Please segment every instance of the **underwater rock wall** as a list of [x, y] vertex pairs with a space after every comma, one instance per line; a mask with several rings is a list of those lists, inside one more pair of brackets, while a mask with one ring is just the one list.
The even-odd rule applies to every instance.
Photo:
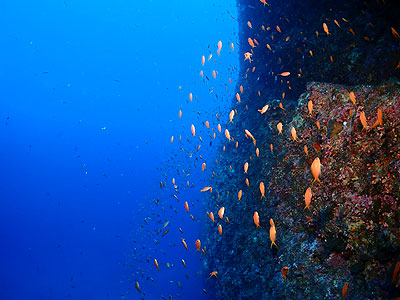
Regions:
[[[272, 1], [264, 6], [261, 1], [239, 0], [240, 56], [247, 52], [251, 53], [252, 62], [242, 62], [238, 86], [242, 86], [241, 102], [233, 100], [234, 120], [227, 126], [233, 141], [227, 141], [217, 160], [217, 166], [210, 181], [214, 191], [207, 195], [207, 209], [216, 216], [214, 223], [205, 215], [203, 239], [208, 251], [203, 261], [204, 272], [218, 271], [218, 277], [209, 278], [216, 299], [339, 299], [348, 283], [347, 299], [396, 299], [400, 294], [396, 285], [400, 279], [399, 275], [393, 276], [400, 249], [399, 181], [400, 163], [399, 128], [400, 98], [400, 42], [391, 28], [400, 29], [400, 3], [393, 1]], [[320, 158], [321, 166], [320, 182], [315, 181], [310, 167], [316, 157]], [[277, 247], [271, 247], [270, 232], [270, 218], [275, 222]], [[305, 209], [305, 193], [309, 187], [312, 194], [309, 209]], [[260, 227], [256, 228], [253, 218], [255, 210], [260, 216]], [[225, 208], [224, 218], [220, 219], [217, 214], [221, 206]], [[265, 198], [261, 197], [260, 182], [265, 185]], [[256, 143], [244, 133], [246, 129], [254, 136]], [[263, 115], [258, 111], [268, 104], [268, 109]], [[277, 123], [282, 123], [282, 134], [278, 134]], [[278, 76], [283, 72], [291, 72], [289, 77]], [[283, 267], [288, 267], [287, 281], [281, 276], [287, 272]], [[293, 140], [292, 127], [296, 130], [296, 141]], [[222, 225], [222, 236], [217, 231], [218, 225]], [[308, 106], [310, 100], [313, 105], [311, 115]], [[248, 169], [246, 174], [243, 166], [247, 161]], [[252, 39], [255, 47], [250, 46], [248, 38]], [[324, 31], [323, 22], [327, 25], [328, 34]], [[361, 122], [365, 114], [365, 123]]]

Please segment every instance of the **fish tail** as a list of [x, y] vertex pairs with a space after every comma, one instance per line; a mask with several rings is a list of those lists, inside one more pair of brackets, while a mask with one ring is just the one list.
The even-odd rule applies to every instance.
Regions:
[[275, 245], [278, 250], [278, 247], [274, 241], [272, 241], [271, 244], [271, 248], [272, 250], [272, 246]]

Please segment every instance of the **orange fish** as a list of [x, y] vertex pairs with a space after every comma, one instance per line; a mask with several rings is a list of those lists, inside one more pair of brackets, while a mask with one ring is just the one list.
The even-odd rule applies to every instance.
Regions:
[[217, 271], [214, 271], [209, 274], [211, 279], [212, 275], [213, 276], [217, 277], [218, 273]]
[[187, 211], [188, 213], [189, 211], [189, 206], [187, 200], [185, 203], [185, 208]]
[[348, 288], [348, 282], [346, 282], [343, 287], [342, 290], [342, 297], [345, 298], [347, 294]]
[[282, 73], [278, 75], [285, 77], [286, 77], [290, 75], [290, 72], [282, 72]]
[[234, 45], [235, 44], [231, 43], [232, 52], [234, 49]]
[[244, 173], [248, 174], [247, 173], [249, 165], [248, 162], [245, 162], [244, 167]]
[[259, 222], [259, 215], [257, 211], [255, 211], [253, 215], [253, 219], [254, 223], [256, 226], [256, 228], [260, 227]]
[[256, 148], [256, 156], [259, 157], [259, 148]]
[[202, 64], [204, 67], [205, 61], [205, 56], [203, 54], [202, 59]]
[[316, 125], [318, 129], [319, 131], [320, 129], [320, 124], [318, 120], [316, 121]]
[[351, 91], [349, 94], [349, 96], [354, 106], [355, 104], [356, 106], [356, 101], [354, 92]]
[[200, 73], [201, 77], [203, 77], [203, 70], [201, 70]]
[[391, 31], [395, 38], [400, 39], [400, 36], [396, 30], [392, 27], [391, 26]]
[[220, 40], [218, 43], [218, 48], [219, 50], [222, 49], [222, 43]]
[[223, 219], [224, 214], [225, 210], [225, 208], [223, 207], [221, 207], [218, 212], [218, 217], [219, 215], [220, 219]]
[[266, 45], [269, 50], [272, 51], [272, 50], [271, 46], [267, 43]]
[[266, 2], [266, 0], [260, 0], [260, 2], [264, 4], [264, 6], [269, 3]]
[[304, 145], [304, 151], [306, 155], [307, 157], [308, 155], [308, 150], [307, 145]]
[[138, 292], [141, 292], [140, 286], [138, 280], [135, 285], [135, 289], [136, 288]]
[[313, 108], [313, 104], [311, 100], [308, 102], [308, 108], [310, 116], [312, 113]]
[[208, 58], [208, 61], [210, 61], [212, 57], [212, 54], [210, 54]]
[[328, 25], [327, 27], [326, 23], [323, 23], [323, 29], [327, 35], [331, 35], [331, 34], [328, 29]]
[[157, 259], [154, 259], [154, 264], [157, 269], [160, 270], [159, 265]]
[[249, 60], [250, 64], [252, 61], [251, 56], [253, 55], [249, 52], [245, 52], [247, 53], [244, 53], [245, 59], [244, 61]]
[[239, 94], [237, 92], [236, 94], [236, 98], [239, 103], [241, 102], [241, 99]]
[[252, 25], [250, 21], [248, 21], [247, 24], [249, 28], [252, 28]]
[[353, 34], [351, 35], [355, 35], [355, 33], [353, 29], [351, 28], [347, 29]]
[[200, 251], [201, 246], [201, 242], [198, 238], [195, 242], [196, 250], [197, 248], [196, 252]]
[[217, 126], [219, 132], [221, 133], [221, 125], [219, 123]]
[[272, 219], [270, 219], [270, 225], [271, 225], [270, 229], [270, 233], [271, 247], [271, 249], [274, 244], [278, 249], [278, 247], [275, 242], [276, 238], [276, 229], [274, 223]]
[[258, 47], [259, 44], [257, 40], [255, 39], [253, 39], [253, 40], [256, 46], [257, 45]]
[[245, 181], [245, 182], [248, 187], [249, 187], [249, 181], [247, 177]]
[[256, 141], [253, 135], [246, 129], [245, 130], [245, 135], [249, 137], [253, 140], [254, 145], [256, 145]]
[[222, 227], [221, 223], [218, 227], [218, 231], [221, 236], [222, 234]]
[[195, 127], [192, 123], [191, 127], [191, 131], [193, 136], [195, 136]]
[[280, 134], [282, 134], [282, 128], [283, 126], [281, 122], [277, 124], [277, 128], [279, 133], [278, 132], [278, 136]]
[[189, 95], [190, 102], [191, 101], [193, 100], [193, 96], [191, 92]]
[[267, 198], [265, 196], [265, 186], [263, 182], [260, 182], [259, 187], [261, 195], [261, 199], [263, 198]]
[[182, 263], [184, 267], [186, 267], [186, 263], [185, 260], [182, 259]]
[[188, 250], [188, 247], [185, 241], [186, 240], [182, 238], [181, 241], [182, 239], [182, 243], [186, 250]]
[[277, 25], [276, 27], [277, 31], [281, 33], [281, 30], [279, 26]]
[[182, 111], [180, 109], [179, 114], [179, 118], [183, 117], [182, 116]]
[[212, 74], [215, 79], [216, 79], [216, 72], [217, 71], [213, 70]]
[[238, 195], [238, 200], [240, 201], [242, 197], [242, 190], [239, 190]]
[[206, 163], [202, 163], [202, 169], [203, 173], [206, 167]]
[[396, 279], [398, 274], [398, 273], [400, 269], [400, 263], [398, 260], [395, 266], [393, 275], [392, 280], [393, 283]]
[[297, 141], [297, 136], [296, 131], [294, 127], [292, 127], [291, 130], [291, 134], [293, 138], [294, 141]]
[[205, 187], [200, 191], [203, 192], [210, 191], [211, 194], [212, 190], [212, 187], [207, 186], [209, 187]]
[[273, 144], [270, 144], [270, 149], [273, 154]]
[[231, 140], [230, 134], [228, 130], [229, 129], [225, 129], [225, 135], [228, 140]]
[[279, 106], [282, 110], [285, 110], [282, 103], [280, 101]]
[[238, 142], [236, 142], [235, 147], [238, 148], [238, 144], [239, 146]]
[[311, 202], [312, 194], [311, 188], [310, 187], [306, 190], [305, 195], [305, 202], [306, 208], [305, 206], [304, 211], [307, 207], [310, 210], [309, 206]]
[[249, 45], [253, 48], [256, 47], [252, 39], [249, 37], [248, 40]]
[[173, 143], [174, 137], [175, 136], [171, 136], [171, 143]]
[[215, 218], [214, 217], [213, 212], [208, 213], [207, 211], [207, 215], [209, 216], [213, 223], [215, 222]]
[[366, 130], [368, 129], [367, 120], [364, 112], [361, 112], [359, 117], [364, 129]]
[[287, 276], [289, 272], [289, 268], [286, 266], [282, 268], [281, 271], [282, 277], [280, 278], [284, 278], [285, 281], [287, 281]]
[[340, 26], [337, 20], [334, 20], [334, 22], [340, 29]]
[[243, 86], [241, 84], [240, 88], [240, 92], [243, 93]]
[[321, 173], [321, 167], [320, 160], [317, 156], [317, 158], [315, 158], [311, 166], [312, 176], [313, 174], [314, 179], [313, 183], [318, 180], [320, 183], [319, 177]]

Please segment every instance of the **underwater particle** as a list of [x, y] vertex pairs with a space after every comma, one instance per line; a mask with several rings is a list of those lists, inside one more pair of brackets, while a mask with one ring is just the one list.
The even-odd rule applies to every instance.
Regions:
[[398, 273], [400, 269], [400, 263], [398, 260], [395, 266], [392, 278], [392, 282], [394, 282], [398, 276]]
[[254, 223], [256, 226], [256, 228], [260, 227], [259, 222], [259, 215], [257, 211], [255, 211], [253, 215], [253, 219]]

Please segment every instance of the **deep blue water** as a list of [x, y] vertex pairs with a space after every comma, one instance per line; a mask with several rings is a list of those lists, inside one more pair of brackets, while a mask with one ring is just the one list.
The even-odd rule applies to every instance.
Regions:
[[[235, 3], [231, 1], [199, 1], [41, 0], [34, 1], [2, 0], [0, 4], [0, 27], [2, 31], [0, 42], [0, 197], [1, 201], [0, 216], [0, 299], [119, 299], [123, 295], [128, 299], [137, 299], [141, 296], [134, 287], [135, 281], [139, 282], [146, 299], [159, 299], [180, 294], [181, 299], [209, 299], [201, 290], [210, 286], [207, 274], [200, 274], [200, 254], [195, 252], [194, 241], [201, 236], [200, 227], [206, 211], [201, 204], [205, 197], [199, 191], [206, 183], [210, 170], [201, 173], [201, 162], [195, 160], [199, 153], [212, 164], [214, 151], [208, 144], [212, 139], [204, 125], [206, 119], [216, 129], [215, 113], [222, 113], [221, 124], [228, 120], [227, 108], [232, 99], [237, 73], [229, 69], [238, 65], [237, 49], [232, 53], [228, 43], [233, 42], [237, 48], [237, 28]], [[201, 56], [211, 53], [218, 62], [201, 67]], [[169, 220], [169, 233], [163, 237], [157, 231]], [[184, 201], [189, 201], [194, 222], [184, 208]], [[210, 79], [203, 83], [199, 73], [202, 68]], [[190, 126], [193, 122], [198, 133], [194, 139], [191, 135]], [[218, 40], [223, 42], [221, 56], [216, 54]], [[202, 148], [197, 153], [198, 135], [203, 137]], [[181, 238], [185, 238], [189, 246], [189, 252], [182, 247]], [[171, 179], [176, 178], [179, 192], [173, 190]], [[161, 271], [157, 271], [153, 264], [154, 257], [158, 259]], [[220, 71], [217, 79], [212, 79], [212, 69]], [[193, 102], [188, 101], [190, 92], [197, 97]], [[234, 81], [226, 92], [228, 77]], [[183, 117], [179, 120], [178, 113], [182, 105]], [[160, 181], [166, 182], [166, 187], [160, 190]], [[180, 202], [173, 198], [171, 194], [178, 194]], [[185, 259], [187, 267], [183, 267], [180, 259]], [[186, 180], [190, 181], [190, 188], [185, 188]], [[167, 269], [166, 262], [175, 265]], [[171, 144], [171, 134], [176, 140]]]

